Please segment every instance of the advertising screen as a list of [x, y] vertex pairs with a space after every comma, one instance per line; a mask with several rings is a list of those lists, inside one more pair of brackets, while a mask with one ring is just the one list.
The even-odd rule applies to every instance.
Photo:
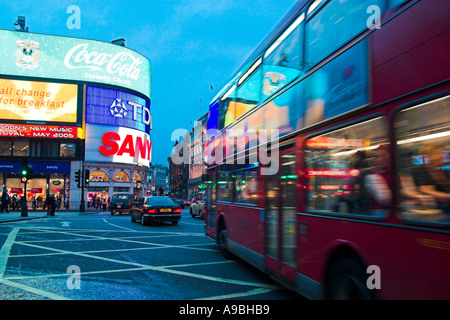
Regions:
[[148, 60], [143, 56], [132, 50], [120, 46], [98, 41], [83, 39], [0, 30], [0, 74], [7, 75], [60, 79], [73, 81], [92, 82], [121, 86], [135, 90], [150, 98], [150, 65]]
[[32, 125], [20, 124], [4, 124], [0, 123], [0, 137], [12, 137], [35, 138], [60, 139], [77, 139], [77, 127], [53, 126]]
[[77, 103], [78, 89], [78, 85], [30, 81], [10, 80], [0, 79], [0, 119], [31, 121], [60, 122], [77, 123]]
[[87, 87], [86, 98], [86, 123], [122, 127], [139, 130], [143, 132], [150, 133], [151, 123], [151, 114], [149, 104], [146, 100], [135, 95], [117, 90], [93, 87]]
[[107, 162], [131, 164], [149, 167], [151, 160], [151, 146], [150, 137], [147, 133], [132, 129], [121, 127], [116, 127], [91, 124], [86, 124], [86, 136], [85, 161], [90, 162]]

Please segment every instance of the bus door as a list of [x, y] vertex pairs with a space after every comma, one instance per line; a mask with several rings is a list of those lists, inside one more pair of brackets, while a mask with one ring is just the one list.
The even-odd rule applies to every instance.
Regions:
[[296, 196], [297, 184], [296, 161], [296, 156], [292, 149], [281, 152], [279, 173], [276, 175], [265, 177], [266, 185], [266, 266], [269, 271], [292, 281], [296, 280], [296, 214]]
[[205, 219], [206, 234], [211, 237], [214, 237], [216, 232], [215, 228], [216, 214], [216, 202], [217, 198], [216, 191], [216, 175], [215, 169], [208, 172], [206, 187], [205, 203], [206, 209], [206, 221]]

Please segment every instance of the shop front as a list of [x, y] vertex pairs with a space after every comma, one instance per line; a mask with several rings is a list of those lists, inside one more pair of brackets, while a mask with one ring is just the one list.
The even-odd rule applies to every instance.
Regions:
[[[60, 209], [67, 207], [67, 203], [70, 196], [70, 170], [71, 162], [49, 161], [44, 162], [36, 161], [29, 161], [28, 165], [33, 168], [33, 173], [32, 178], [26, 183], [26, 198], [29, 203], [29, 207], [38, 209], [44, 207], [45, 200], [52, 194], [57, 200], [57, 203]], [[3, 190], [5, 187], [12, 200], [19, 200], [25, 195], [25, 185], [21, 180], [21, 176], [20, 172], [21, 166], [21, 161], [0, 161], [0, 181]]]

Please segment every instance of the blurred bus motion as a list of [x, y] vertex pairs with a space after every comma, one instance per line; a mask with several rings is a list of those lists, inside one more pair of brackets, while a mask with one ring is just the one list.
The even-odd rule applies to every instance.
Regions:
[[[450, 191], [448, 171], [450, 167], [450, 95], [449, 84], [450, 2], [446, 0], [321, 0], [309, 1], [303, 0], [293, 7], [211, 102], [207, 128], [219, 133], [208, 142], [230, 146], [244, 139], [244, 148], [225, 148], [223, 158], [208, 166], [206, 234], [216, 240], [227, 257], [238, 256], [267, 273], [284, 285], [311, 299], [450, 299]], [[278, 149], [279, 171], [274, 175], [262, 175], [263, 161], [248, 161], [260, 155], [256, 151], [263, 143], [272, 150]], [[279, 129], [279, 138], [268, 142], [260, 141], [254, 131]], [[372, 278], [371, 270], [379, 270], [378, 278]], [[381, 20], [377, 26], [377, 12]]]

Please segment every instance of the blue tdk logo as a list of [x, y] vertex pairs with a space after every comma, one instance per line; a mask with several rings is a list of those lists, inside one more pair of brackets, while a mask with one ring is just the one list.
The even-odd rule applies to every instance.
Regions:
[[112, 116], [119, 118], [124, 118], [127, 116], [128, 110], [125, 102], [120, 99], [116, 99], [112, 104], [110, 107], [110, 111]]

